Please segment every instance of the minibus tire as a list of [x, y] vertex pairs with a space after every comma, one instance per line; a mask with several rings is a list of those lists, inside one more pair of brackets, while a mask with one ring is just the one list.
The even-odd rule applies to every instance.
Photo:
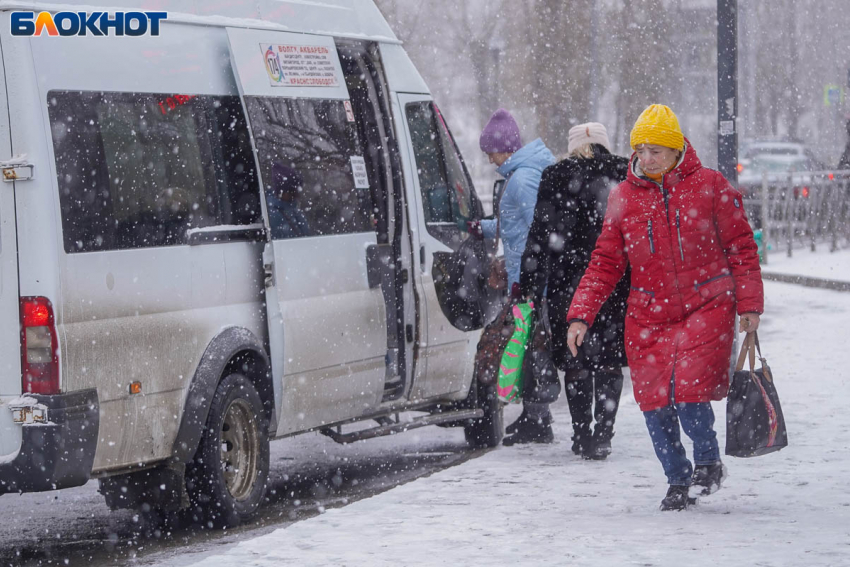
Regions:
[[186, 477], [193, 519], [208, 528], [219, 527], [233, 527], [249, 520], [255, 515], [265, 494], [269, 468], [269, 448], [268, 425], [261, 399], [253, 383], [240, 373], [226, 375], [219, 383], [212, 400], [202, 438], [194, 458], [187, 466]]
[[468, 420], [464, 425], [464, 431], [466, 442], [475, 448], [489, 448], [499, 446], [504, 435], [503, 416], [503, 405], [498, 398], [495, 384], [488, 385], [479, 383], [476, 379], [477, 394], [476, 407], [484, 410], [483, 418]]

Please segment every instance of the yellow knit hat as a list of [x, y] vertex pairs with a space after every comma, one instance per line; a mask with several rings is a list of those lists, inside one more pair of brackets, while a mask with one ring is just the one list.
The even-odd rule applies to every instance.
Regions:
[[678, 150], [684, 150], [684, 137], [680, 128], [678, 120], [675, 114], [669, 107], [659, 104], [653, 104], [644, 110], [638, 118], [631, 132], [630, 143], [633, 150], [638, 144], [652, 144], [667, 147]]

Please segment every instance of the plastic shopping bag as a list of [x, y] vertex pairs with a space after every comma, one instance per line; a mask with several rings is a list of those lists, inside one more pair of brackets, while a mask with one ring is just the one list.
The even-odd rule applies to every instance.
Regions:
[[523, 387], [522, 374], [523, 363], [531, 333], [534, 308], [532, 303], [520, 303], [512, 306], [512, 313], [514, 320], [514, 331], [506, 346], [501, 359], [498, 377], [497, 390], [499, 399], [505, 402], [517, 403], [521, 400]]

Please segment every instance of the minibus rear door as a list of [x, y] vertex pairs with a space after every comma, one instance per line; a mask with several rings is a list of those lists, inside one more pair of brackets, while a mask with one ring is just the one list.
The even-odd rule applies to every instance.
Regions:
[[[15, 191], [17, 183], [26, 184], [27, 180], [15, 181], [6, 177], [31, 172], [32, 168], [5, 167], [20, 163], [22, 159], [13, 159], [12, 153], [7, 92], [5, 78], [5, 63], [0, 44], [0, 158], [4, 163], [3, 172], [5, 176], [0, 182], [0, 396], [19, 396], [22, 388], [18, 271], [15, 207]], [[21, 438], [20, 428], [12, 423], [11, 413], [5, 408], [0, 408], [0, 449], [0, 456], [16, 452], [20, 448]], [[8, 40], [4, 30], [3, 39]]]

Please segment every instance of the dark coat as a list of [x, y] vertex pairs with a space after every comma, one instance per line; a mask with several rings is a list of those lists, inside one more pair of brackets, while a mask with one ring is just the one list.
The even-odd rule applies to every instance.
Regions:
[[578, 358], [573, 358], [567, 348], [567, 312], [574, 293], [587, 267], [598, 237], [602, 230], [608, 195], [611, 189], [627, 177], [628, 159], [609, 154], [602, 146], [595, 146], [595, 158], [569, 158], [547, 168], [543, 173], [533, 220], [522, 261], [521, 286], [523, 295], [538, 297], [546, 290], [553, 344], [553, 357], [560, 370], [626, 366], [624, 335], [625, 303], [629, 292], [628, 277], [624, 278], [613, 295], [604, 305], [595, 325], [590, 328]]
[[627, 180], [615, 188], [610, 196], [603, 230], [567, 316], [593, 324], [600, 307], [631, 265], [631, 288], [626, 326], [626, 350], [635, 397], [642, 411], [650, 411], [670, 404], [704, 402], [723, 399], [727, 392], [736, 307], [739, 314], [763, 312], [763, 289], [756, 243], [742, 204], [741, 194], [719, 173], [702, 166], [694, 149], [688, 144], [680, 163], [657, 184], [641, 175], [637, 159], [631, 162]]

